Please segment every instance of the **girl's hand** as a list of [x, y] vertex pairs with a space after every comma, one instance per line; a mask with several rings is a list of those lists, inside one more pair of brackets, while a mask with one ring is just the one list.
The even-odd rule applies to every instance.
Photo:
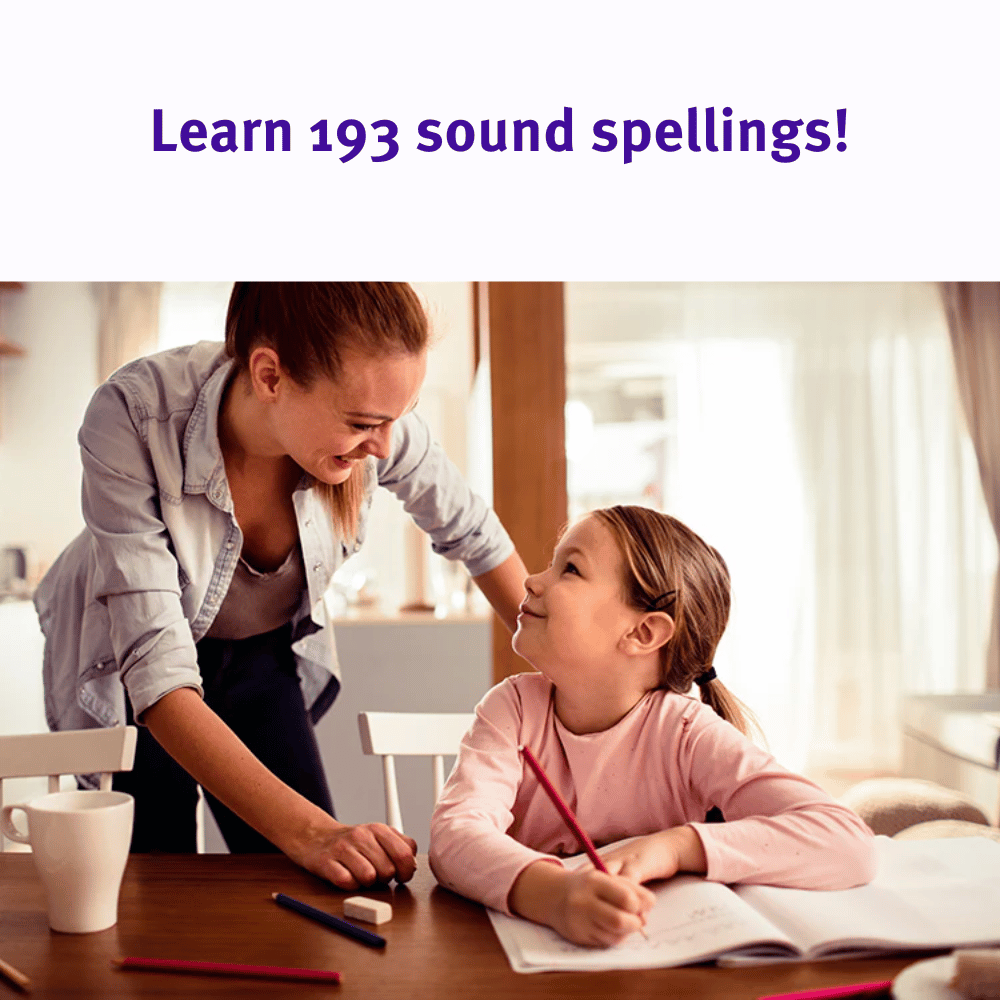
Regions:
[[667, 879], [681, 871], [703, 873], [707, 871], [707, 861], [700, 838], [691, 826], [680, 826], [636, 839], [627, 844], [601, 855], [610, 873], [641, 883], [657, 879]]
[[417, 846], [413, 839], [382, 823], [374, 823], [352, 826], [331, 821], [331, 826], [318, 831], [311, 831], [308, 839], [286, 852], [294, 862], [342, 889], [351, 890], [377, 883], [385, 883], [395, 877], [399, 882], [410, 881], [416, 869], [415, 857]]
[[654, 896], [649, 890], [629, 879], [591, 869], [569, 873], [564, 882], [564, 891], [554, 913], [552, 926], [564, 937], [578, 944], [590, 946], [612, 946], [645, 925], [645, 914], [653, 906]]
[[580, 871], [570, 871], [555, 863], [547, 861], [537, 861], [524, 870], [515, 882], [508, 901], [512, 910], [527, 918], [550, 926], [570, 941], [587, 946], [611, 946], [642, 927], [645, 922], [645, 915], [654, 903], [654, 896], [649, 890], [629, 879], [600, 872], [589, 867]]

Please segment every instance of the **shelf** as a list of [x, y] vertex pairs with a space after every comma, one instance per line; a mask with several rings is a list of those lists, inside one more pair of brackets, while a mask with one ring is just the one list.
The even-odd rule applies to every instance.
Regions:
[[377, 608], [367, 608], [331, 613], [331, 624], [337, 627], [357, 625], [430, 624], [447, 626], [453, 624], [488, 624], [491, 620], [490, 614], [481, 614], [474, 612], [454, 613], [438, 617], [433, 610], [425, 612], [387, 612]]

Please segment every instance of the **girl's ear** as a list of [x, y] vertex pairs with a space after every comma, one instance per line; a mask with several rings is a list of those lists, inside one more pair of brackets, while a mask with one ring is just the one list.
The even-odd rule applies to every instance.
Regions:
[[645, 613], [632, 630], [621, 639], [623, 652], [629, 655], [644, 655], [653, 652], [667, 643], [674, 636], [675, 626], [673, 618], [664, 612]]
[[268, 400], [273, 398], [283, 373], [277, 353], [271, 347], [257, 347], [251, 354], [248, 367], [254, 392], [261, 400]]

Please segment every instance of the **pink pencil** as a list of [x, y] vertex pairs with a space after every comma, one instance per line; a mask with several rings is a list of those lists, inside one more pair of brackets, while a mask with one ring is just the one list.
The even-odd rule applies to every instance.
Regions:
[[120, 959], [113, 959], [111, 963], [122, 969], [195, 973], [204, 974], [267, 978], [289, 980], [340, 983], [341, 979], [340, 973], [333, 971], [271, 966], [135, 957], [128, 957]]
[[884, 981], [860, 983], [777, 994], [760, 997], [759, 1000], [823, 1000], [827, 998], [858, 996], [874, 993], [881, 993], [889, 991], [892, 986], [892, 980]]
[[[521, 745], [517, 748], [524, 756], [542, 786], [565, 822], [583, 847], [594, 866], [599, 871], [609, 875], [608, 870], [590, 838], [580, 825], [572, 812], [552, 783], [529, 747]], [[649, 941], [646, 929], [640, 928], [641, 935]]]
[[579, 824], [572, 812], [552, 783], [529, 747], [523, 745], [518, 748], [522, 753], [543, 788], [567, 825], [577, 838], [595, 867], [601, 872], [608, 873], [606, 866], [597, 852], [593, 842]]

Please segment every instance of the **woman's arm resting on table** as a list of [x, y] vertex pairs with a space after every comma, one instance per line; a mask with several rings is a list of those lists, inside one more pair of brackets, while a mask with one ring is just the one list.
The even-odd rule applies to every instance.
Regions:
[[525, 595], [524, 582], [528, 574], [525, 566], [516, 550], [503, 563], [491, 570], [474, 578], [476, 583], [512, 634], [516, 629], [519, 606]]
[[299, 865], [345, 890], [394, 878], [408, 882], [415, 870], [416, 842], [382, 823], [352, 826], [340, 823], [271, 773], [192, 688], [179, 688], [165, 695], [145, 712], [142, 719], [158, 742], [200, 784]]

